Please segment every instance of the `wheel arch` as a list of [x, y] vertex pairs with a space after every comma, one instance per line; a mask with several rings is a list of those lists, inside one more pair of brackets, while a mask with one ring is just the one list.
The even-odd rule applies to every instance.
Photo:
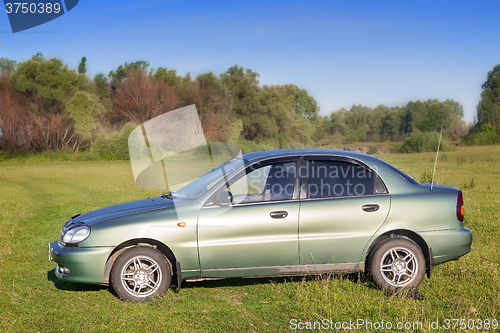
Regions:
[[428, 278], [430, 278], [432, 266], [434, 266], [434, 261], [431, 248], [429, 248], [427, 244], [423, 238], [415, 232], [410, 230], [404, 229], [398, 229], [389, 231], [377, 237], [370, 245], [366, 254], [365, 259], [365, 272], [369, 272], [370, 259], [374, 249], [379, 245], [386, 241], [390, 239], [397, 238], [406, 238], [411, 240], [417, 244], [421, 249], [425, 259], [426, 265], [426, 273]]
[[107, 260], [104, 269], [103, 284], [109, 285], [110, 273], [114, 263], [120, 254], [127, 249], [133, 247], [141, 245], [142, 246], [148, 246], [152, 247], [156, 249], [160, 252], [167, 258], [169, 262], [172, 275], [176, 275], [177, 260], [174, 254], [170, 248], [160, 241], [154, 239], [146, 238], [137, 238], [135, 239], [127, 240], [119, 245], [112, 251]]

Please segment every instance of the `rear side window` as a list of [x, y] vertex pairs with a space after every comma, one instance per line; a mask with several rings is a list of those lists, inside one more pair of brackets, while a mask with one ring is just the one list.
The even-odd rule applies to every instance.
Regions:
[[338, 197], [351, 196], [359, 196], [386, 193], [386, 189], [378, 175], [362, 166], [344, 161], [315, 160], [306, 161], [307, 169], [307, 175], [301, 174], [302, 177], [307, 176], [307, 188], [308, 198]]
[[411, 183], [417, 185], [420, 183], [413, 178], [402, 171], [398, 169], [390, 164], [384, 161], [383, 161], [389, 168], [395, 172], [401, 177]]

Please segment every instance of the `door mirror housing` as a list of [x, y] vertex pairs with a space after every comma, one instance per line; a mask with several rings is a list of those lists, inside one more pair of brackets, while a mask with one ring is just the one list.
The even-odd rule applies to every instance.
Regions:
[[233, 197], [230, 191], [221, 191], [218, 195], [216, 200], [214, 203], [214, 204], [219, 206], [224, 205], [228, 205], [232, 203], [233, 201]]

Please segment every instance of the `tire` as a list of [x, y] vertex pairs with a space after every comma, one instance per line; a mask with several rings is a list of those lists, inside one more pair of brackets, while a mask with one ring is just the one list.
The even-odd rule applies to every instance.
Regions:
[[171, 271], [170, 264], [163, 254], [151, 247], [145, 246], [137, 246], [126, 250], [119, 255], [112, 267], [110, 279], [113, 289], [119, 298], [131, 302], [146, 302], [154, 298], [164, 296], [170, 285], [172, 276]]
[[384, 242], [377, 246], [374, 251], [369, 262], [369, 271], [375, 284], [380, 288], [386, 291], [393, 292], [403, 290], [416, 290], [423, 278], [425, 273], [425, 258], [419, 246], [409, 239], [403, 238], [395, 238]]

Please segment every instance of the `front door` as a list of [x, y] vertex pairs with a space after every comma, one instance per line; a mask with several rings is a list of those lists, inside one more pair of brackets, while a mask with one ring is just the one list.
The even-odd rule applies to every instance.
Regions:
[[[296, 188], [296, 160], [287, 160], [250, 167], [238, 178], [232, 180], [214, 193], [201, 210], [198, 222], [198, 237], [199, 253], [202, 276], [209, 277], [221, 277], [254, 275], [270, 275], [279, 274], [283, 266], [299, 265], [298, 238], [298, 223], [299, 203]], [[228, 202], [217, 202], [221, 194], [229, 196]]]

